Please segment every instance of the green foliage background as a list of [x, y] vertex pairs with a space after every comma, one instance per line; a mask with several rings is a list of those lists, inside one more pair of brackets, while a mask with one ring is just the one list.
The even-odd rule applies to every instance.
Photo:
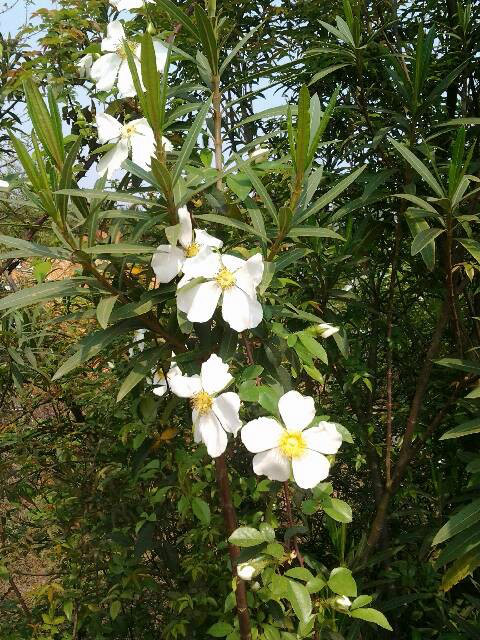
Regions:
[[[224, 19], [218, 44], [221, 63], [243, 35], [258, 28], [224, 72], [221, 83], [226, 190], [217, 190], [208, 152], [197, 144], [182, 168], [190, 181], [187, 200], [196, 220], [232, 249], [260, 250], [273, 266], [262, 290], [265, 322], [248, 335], [257, 369], [244, 370], [250, 362], [245, 344], [218, 322], [185, 335], [176, 314], [173, 285], [150, 292], [150, 255], [115, 243], [154, 246], [164, 242], [171, 207], [157, 173], [146, 187], [135, 165], [116, 186], [119, 197], [73, 191], [98, 158], [94, 113], [102, 102], [115, 117], [141, 117], [142, 101], [92, 93], [90, 82], [80, 79], [74, 64], [84, 51], [97, 52], [106, 23], [117, 16], [108, 2], [61, 2], [56, 9], [38, 11], [42, 25], [1, 41], [0, 140], [5, 177], [15, 190], [1, 197], [2, 286], [13, 282], [20, 292], [1, 297], [0, 380], [0, 488], [1, 547], [0, 638], [108, 639], [237, 637], [225, 532], [215, 481], [215, 469], [204, 448], [193, 444], [188, 407], [175, 398], [155, 398], [145, 378], [153, 361], [166, 366], [171, 356], [155, 332], [157, 325], [189, 348], [181, 366], [193, 374], [196, 360], [217, 349], [230, 363], [243, 404], [245, 421], [268, 411], [279, 388], [296, 388], [313, 396], [321, 413], [342, 424], [352, 436], [341, 448], [330, 476], [335, 498], [349, 504], [331, 503], [328, 485], [312, 493], [294, 492], [295, 530], [289, 527], [279, 486], [252, 474], [250, 454], [235, 441], [228, 450], [232, 496], [240, 524], [257, 528], [267, 520], [286, 547], [295, 533], [312, 573], [326, 576], [334, 566], [352, 569], [360, 594], [372, 594], [375, 608], [387, 615], [394, 633], [329, 608], [324, 591], [312, 594], [315, 608], [326, 616], [321, 638], [476, 639], [480, 631], [477, 568], [480, 564], [478, 353], [480, 334], [478, 207], [480, 171], [476, 141], [480, 125], [479, 6], [416, 0], [412, 2], [217, 2], [217, 10]], [[198, 68], [199, 41], [184, 27], [175, 36], [174, 64], [170, 67], [165, 132], [178, 153], [166, 163], [170, 172], [211, 87]], [[255, 638], [270, 640], [321, 637], [297, 627], [295, 605], [281, 607], [262, 584], [247, 591]], [[127, 27], [135, 37], [150, 23], [159, 37], [168, 38], [177, 23], [166, 2], [149, 3]], [[319, 105], [331, 118], [308, 166], [299, 141]], [[268, 162], [236, 165], [235, 154], [260, 144], [272, 148]], [[112, 293], [98, 275], [124, 295], [105, 322], [98, 322], [98, 303]], [[253, 101], [271, 83], [291, 109]], [[135, 332], [147, 318], [146, 352], [128, 356]], [[323, 341], [316, 326], [322, 321], [341, 327], [340, 333]], [[52, 289], [44, 275], [60, 266], [73, 265]], [[21, 140], [46, 175], [29, 174]], [[35, 153], [24, 111], [27, 97], [39, 146]], [[45, 122], [55, 122], [55, 104], [65, 125], [50, 139]], [[36, 85], [50, 93], [49, 114], [41, 110]], [[27, 574], [41, 574], [17, 594], [27, 556]], [[279, 575], [298, 565], [293, 556], [279, 560]], [[15, 268], [17, 259], [34, 261], [33, 271]], [[131, 390], [124, 385], [133, 368], [138, 375]], [[57, 371], [72, 355], [78, 362]], [[40, 286], [35, 306], [30, 287]]]

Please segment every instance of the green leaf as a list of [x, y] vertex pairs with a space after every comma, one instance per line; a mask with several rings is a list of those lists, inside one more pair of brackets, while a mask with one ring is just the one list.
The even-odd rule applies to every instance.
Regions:
[[225, 622], [217, 622], [210, 627], [207, 631], [208, 634], [214, 637], [224, 637], [231, 633], [234, 629], [231, 625]]
[[317, 227], [296, 227], [289, 230], [288, 237], [296, 238], [304, 236], [307, 237], [320, 237], [333, 238], [345, 241], [345, 238], [336, 232], [331, 229], [327, 228]]
[[56, 126], [55, 119], [50, 115], [38, 88], [31, 79], [24, 80], [24, 88], [26, 97], [27, 107], [35, 132], [43, 146], [45, 150], [51, 158], [60, 171], [63, 165], [64, 153], [58, 137], [61, 133], [61, 128], [59, 135]]
[[480, 545], [480, 522], [453, 537], [455, 538], [447, 544], [438, 557], [435, 563], [435, 567], [439, 568], [457, 559], [473, 549]]
[[211, 517], [210, 508], [208, 504], [203, 500], [195, 496], [192, 500], [192, 510], [194, 514], [201, 523], [206, 526], [210, 524]]
[[322, 577], [318, 576], [316, 576], [309, 580], [306, 585], [308, 592], [312, 594], [320, 591], [325, 587], [327, 583], [326, 582]]
[[351, 597], [357, 597], [357, 586], [350, 570], [344, 567], [340, 567], [332, 570], [327, 584], [334, 593]]
[[152, 370], [156, 364], [160, 361], [164, 348], [155, 347], [144, 351], [135, 359], [135, 363], [132, 369], [122, 383], [117, 395], [116, 402], [120, 402], [130, 391], [146, 377], [152, 375]]
[[[433, 270], [435, 266], [435, 243], [432, 241], [425, 246], [421, 251], [422, 258], [429, 271]], [[416, 220], [407, 213], [406, 220], [413, 237], [415, 238], [421, 231], [429, 229], [429, 224], [424, 220]]]
[[241, 170], [249, 179], [253, 186], [258, 196], [259, 196], [275, 223], [278, 223], [278, 215], [277, 210], [268, 192], [259, 177], [257, 172], [246, 162], [243, 161], [238, 155], [234, 154], [234, 157], [237, 165]]
[[480, 499], [476, 499], [470, 504], [463, 508], [457, 513], [449, 519], [449, 520], [437, 533], [432, 542], [432, 545], [437, 545], [449, 539], [480, 521]]
[[265, 538], [263, 534], [255, 528], [249, 527], [239, 527], [232, 533], [228, 539], [229, 543], [241, 547], [250, 547], [258, 545], [265, 542]]
[[166, 12], [173, 20], [173, 22], [178, 22], [182, 24], [182, 26], [194, 36], [195, 40], [198, 40], [198, 33], [196, 27], [192, 21], [175, 3], [170, 0], [156, 0], [156, 4]]
[[110, 607], [110, 616], [112, 620], [116, 619], [121, 610], [121, 603], [119, 600], [115, 600], [111, 602]]
[[412, 243], [411, 248], [411, 255], [413, 256], [419, 253], [439, 235], [445, 231], [443, 229], [433, 228], [429, 228], [421, 231], [416, 235]]
[[300, 332], [296, 334], [300, 340], [305, 347], [314, 357], [319, 359], [326, 364], [328, 364], [328, 357], [326, 352], [322, 345], [312, 336], [305, 332]]
[[314, 84], [328, 75], [346, 66], [351, 66], [353, 63], [344, 63], [340, 64], [332, 65], [323, 69], [315, 74], [312, 78], [308, 84], [310, 85]]
[[103, 329], [107, 329], [109, 319], [112, 312], [114, 306], [119, 296], [116, 295], [103, 298], [97, 305], [96, 313], [97, 319], [100, 325]]
[[77, 295], [87, 295], [91, 292], [83, 285], [97, 285], [96, 280], [92, 278], [76, 277], [75, 278], [45, 282], [41, 284], [12, 293], [0, 299], [0, 311], [17, 309], [47, 301], [57, 298], [66, 297]]
[[480, 552], [477, 548], [464, 555], [455, 562], [453, 564], [445, 574], [442, 580], [442, 588], [445, 592], [449, 590], [468, 575], [472, 573], [477, 568], [480, 566]]
[[459, 359], [451, 358], [444, 358], [439, 360], [434, 360], [435, 364], [458, 370], [476, 374], [480, 374], [480, 364], [476, 363], [476, 362]]
[[480, 243], [472, 239], [459, 239], [460, 244], [471, 254], [478, 263], [480, 263]]
[[146, 207], [150, 207], [159, 206], [156, 201], [140, 198], [126, 192], [102, 191], [91, 189], [62, 189], [55, 192], [57, 194], [62, 194], [83, 197], [90, 200], [101, 199], [102, 201], [125, 202]]
[[125, 255], [147, 253], [155, 253], [156, 248], [140, 244], [120, 243], [113, 244], [104, 244], [83, 248], [84, 253], [95, 255], [101, 254], [116, 255]]
[[297, 617], [301, 622], [306, 623], [310, 618], [312, 610], [312, 604], [310, 594], [305, 586], [294, 580], [288, 579], [286, 591], [286, 597], [290, 602]]
[[248, 41], [264, 23], [265, 20], [262, 20], [242, 38], [240, 40], [226, 57], [220, 67], [219, 72], [220, 77], [227, 67], [236, 55], [244, 46]]
[[192, 125], [189, 130], [172, 171], [172, 182], [174, 186], [181, 175], [184, 168], [189, 159], [204, 125], [205, 119], [211, 104], [211, 100], [209, 98], [201, 107]]
[[372, 608], [359, 608], [351, 611], [351, 617], [364, 620], [370, 622], [374, 623], [381, 627], [390, 631], [394, 631], [393, 630], [384, 614], [377, 610]]
[[1, 235], [0, 236], [0, 243], [8, 247], [13, 247], [20, 250], [21, 257], [29, 257], [38, 256], [65, 260], [71, 258], [71, 252], [60, 247], [50, 247], [30, 242], [19, 238]]
[[253, 187], [248, 177], [240, 173], [235, 174], [227, 175], [226, 181], [228, 186], [235, 194], [242, 201], [246, 200]]
[[253, 227], [247, 224], [232, 218], [217, 214], [200, 214], [195, 216], [196, 219], [205, 220], [208, 222], [212, 222], [239, 229], [248, 233], [254, 236], [259, 237], [265, 240], [269, 239], [264, 235], [263, 235]]
[[209, 63], [213, 75], [218, 75], [218, 50], [216, 38], [211, 21], [204, 9], [200, 5], [196, 4], [194, 8], [195, 15], [197, 26], [197, 32], [203, 47], [203, 51]]
[[313, 206], [294, 220], [294, 223], [298, 225], [306, 219], [315, 214], [333, 201], [354, 182], [365, 169], [367, 165], [364, 165], [354, 171], [348, 176], [340, 181], [326, 193], [317, 200]]
[[314, 577], [311, 572], [307, 569], [302, 567], [296, 567], [286, 571], [284, 575], [293, 578], [307, 582], [314, 579]]
[[277, 388], [272, 387], [264, 385], [258, 387], [258, 403], [268, 412], [272, 415], [278, 415], [278, 402], [282, 394], [282, 392]]
[[345, 502], [339, 499], [335, 498], [330, 498], [331, 502], [328, 506], [324, 506], [323, 509], [328, 516], [337, 521], [343, 523], [350, 523], [352, 520], [352, 510], [350, 506]]
[[389, 140], [395, 148], [421, 177], [426, 181], [439, 198], [443, 198], [445, 195], [442, 188], [428, 168], [424, 165], [422, 161], [415, 156], [403, 143], [399, 143], [391, 138]]
[[372, 601], [372, 596], [366, 595], [359, 595], [352, 603], [350, 608], [350, 612], [358, 608], [363, 607], [368, 604]]
[[87, 361], [99, 353], [119, 336], [141, 327], [142, 323], [137, 319], [130, 319], [119, 323], [107, 329], [92, 333], [82, 340], [76, 345], [76, 352], [66, 360], [53, 376], [52, 380], [56, 380], [73, 370], [81, 364]]
[[463, 423], [457, 426], [443, 434], [440, 438], [440, 440], [446, 440], [465, 436], [477, 433], [480, 433], [480, 417], [471, 420]]
[[296, 150], [296, 155], [295, 162], [297, 174], [302, 180], [308, 157], [308, 153], [310, 138], [310, 96], [307, 86], [303, 85], [300, 90], [299, 97], [297, 123]]

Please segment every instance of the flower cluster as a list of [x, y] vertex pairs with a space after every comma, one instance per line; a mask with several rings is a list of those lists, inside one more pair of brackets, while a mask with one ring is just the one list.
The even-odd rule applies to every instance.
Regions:
[[[312, 488], [328, 476], [330, 465], [327, 455], [335, 455], [343, 441], [334, 423], [316, 420], [313, 398], [290, 390], [278, 400], [278, 415], [255, 418], [243, 425], [239, 415], [241, 403], [238, 393], [226, 390], [234, 381], [227, 364], [214, 353], [201, 365], [200, 374], [191, 376], [183, 374], [173, 355], [169, 371], [153, 370], [150, 382], [156, 395], [163, 396], [169, 391], [181, 398], [189, 398], [191, 405], [194, 441], [205, 443], [209, 456], [216, 458], [223, 454], [227, 446], [229, 435], [235, 437], [240, 431], [243, 444], [253, 455], [253, 471], [276, 481], [286, 481], [292, 477], [300, 488]], [[158, 246], [150, 262], [157, 284], [168, 283], [178, 277], [176, 298], [178, 310], [191, 323], [206, 323], [214, 317], [217, 307], [221, 307], [221, 317], [233, 331], [241, 332], [258, 327], [263, 319], [263, 308], [257, 296], [257, 290], [263, 279], [264, 263], [261, 253], [253, 253], [247, 260], [224, 251], [223, 241], [198, 228], [193, 229], [192, 218], [186, 206], [177, 209], [178, 224], [166, 229], [168, 243]], [[77, 63], [79, 76], [94, 81], [98, 91], [116, 91], [116, 97], [125, 98], [137, 95], [128, 58], [130, 53], [141, 83], [141, 45], [127, 38], [122, 22], [116, 20], [107, 25], [107, 36], [101, 42], [101, 55], [86, 53]], [[97, 165], [99, 175], [111, 178], [129, 156], [138, 167], [148, 172], [158, 144], [163, 146], [163, 153], [174, 150], [169, 140], [163, 137], [159, 143], [145, 117], [121, 123], [109, 113], [97, 113], [96, 120], [99, 143], [108, 147]], [[158, 40], [153, 39], [157, 70], [164, 73], [168, 49]], [[110, 0], [117, 10], [142, 8], [143, 0]], [[251, 153], [250, 160], [255, 163], [267, 161], [269, 149], [259, 148]], [[337, 327], [324, 323], [317, 326], [316, 332], [325, 338], [337, 332]], [[144, 351], [145, 330], [138, 330], [135, 335], [136, 349]], [[245, 574], [250, 573], [250, 567], [245, 567]]]

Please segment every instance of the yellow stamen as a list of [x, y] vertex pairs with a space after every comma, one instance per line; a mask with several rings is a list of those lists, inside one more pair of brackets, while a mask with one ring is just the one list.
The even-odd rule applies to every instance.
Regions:
[[199, 243], [193, 242], [183, 251], [185, 251], [185, 255], [188, 259], [189, 258], [196, 256], [198, 253], [200, 248], [198, 244]]
[[217, 274], [215, 280], [222, 290], [225, 290], [233, 287], [236, 281], [235, 275], [229, 270], [225, 266]]
[[211, 411], [213, 403], [213, 399], [211, 395], [204, 391], [201, 391], [192, 398], [192, 403], [193, 409], [197, 411], [201, 414], [205, 414]]
[[131, 137], [136, 131], [136, 126], [131, 124], [127, 124], [122, 127], [121, 137], [125, 139]]
[[281, 451], [286, 457], [291, 458], [295, 458], [300, 457], [303, 453], [306, 447], [305, 441], [301, 432], [285, 432], [281, 438], [279, 443], [279, 447]]

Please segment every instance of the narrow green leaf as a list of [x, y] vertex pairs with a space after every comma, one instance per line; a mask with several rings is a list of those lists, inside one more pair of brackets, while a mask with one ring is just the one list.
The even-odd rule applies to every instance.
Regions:
[[96, 313], [97, 319], [100, 325], [103, 329], [107, 329], [109, 319], [112, 312], [114, 306], [119, 296], [110, 296], [101, 299], [97, 306]]
[[448, 431], [441, 436], [440, 440], [444, 440], [457, 438], [477, 433], [480, 433], [480, 417], [461, 424]]
[[170, 0], [156, 0], [156, 4], [162, 8], [173, 20], [173, 22], [180, 22], [185, 29], [190, 32], [190, 34], [194, 36], [195, 40], [198, 40], [198, 33], [196, 27], [192, 21], [175, 3]]
[[188, 132], [172, 172], [172, 182], [174, 186], [181, 175], [184, 168], [189, 159], [194, 148], [197, 142], [198, 137], [201, 132], [211, 103], [211, 99], [208, 99], [201, 107], [193, 123]]
[[[449, 520], [437, 533], [432, 542], [432, 545], [437, 545], [447, 540], [480, 521], [480, 499], [477, 499], [462, 509], [449, 519]], [[476, 420], [480, 427], [480, 418]]]
[[333, 238], [345, 241], [345, 238], [336, 232], [331, 229], [322, 227], [296, 227], [289, 230], [288, 236], [293, 238], [300, 237], [312, 237]]
[[267, 236], [263, 235], [260, 231], [258, 231], [253, 227], [247, 224], [232, 218], [216, 214], [200, 214], [194, 217], [197, 219], [202, 219], [207, 221], [224, 225], [239, 229], [244, 231], [250, 234], [261, 238], [264, 240], [268, 240]]
[[296, 164], [297, 174], [303, 177], [308, 157], [308, 153], [310, 138], [310, 95], [307, 88], [304, 84], [300, 90], [298, 108], [297, 124], [296, 147]]
[[412, 243], [411, 248], [411, 255], [413, 256], [419, 253], [439, 235], [445, 231], [443, 229], [433, 228], [429, 228], [421, 231], [416, 235]]
[[88, 289], [81, 285], [96, 285], [96, 280], [91, 278], [76, 277], [69, 279], [45, 282], [32, 287], [20, 290], [10, 294], [0, 299], [0, 311], [17, 309], [36, 304], [57, 298], [78, 295], [86, 295], [90, 293]]
[[211, 21], [204, 9], [200, 5], [196, 4], [194, 8], [198, 35], [203, 46], [204, 53], [209, 63], [213, 75], [218, 75], [218, 48], [216, 38]]
[[391, 138], [388, 139], [398, 152], [410, 165], [429, 185], [439, 198], [443, 198], [445, 195], [442, 188], [428, 168], [424, 165], [422, 161], [418, 158], [402, 143], [398, 142]]
[[55, 130], [56, 124], [52, 123], [52, 119], [38, 88], [30, 78], [24, 80], [24, 89], [26, 97], [27, 107], [34, 129], [45, 150], [51, 158], [58, 169], [61, 170], [63, 163], [63, 150], [57, 138], [57, 134]]
[[103, 254], [114, 255], [125, 255], [145, 253], [153, 253], [156, 251], [156, 247], [146, 246], [141, 244], [125, 243], [118, 243], [114, 244], [107, 244], [95, 245], [84, 249], [83, 252], [91, 255]]

